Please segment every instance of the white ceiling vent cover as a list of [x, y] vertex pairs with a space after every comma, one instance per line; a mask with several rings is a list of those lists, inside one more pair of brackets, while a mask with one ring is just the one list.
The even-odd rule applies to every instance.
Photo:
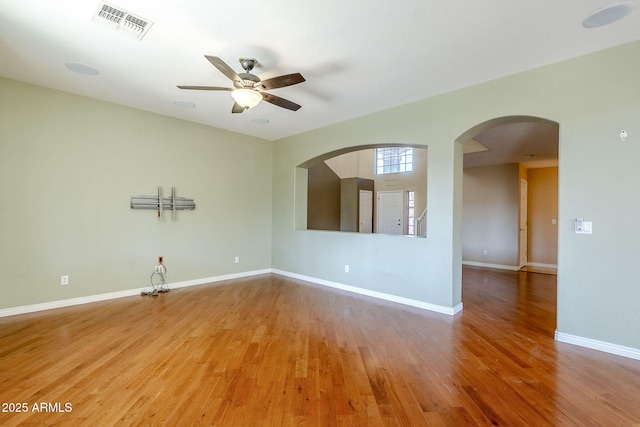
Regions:
[[104, 2], [100, 2], [97, 7], [91, 21], [108, 27], [130, 37], [140, 40], [146, 35], [153, 23], [147, 19], [135, 15], [121, 8]]

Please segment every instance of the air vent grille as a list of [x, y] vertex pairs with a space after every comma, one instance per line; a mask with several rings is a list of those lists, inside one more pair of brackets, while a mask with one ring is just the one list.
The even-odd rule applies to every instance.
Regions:
[[144, 37], [153, 24], [150, 20], [135, 15], [121, 8], [104, 2], [100, 2], [97, 7], [95, 12], [92, 18], [92, 22], [106, 26], [130, 37], [140, 40]]

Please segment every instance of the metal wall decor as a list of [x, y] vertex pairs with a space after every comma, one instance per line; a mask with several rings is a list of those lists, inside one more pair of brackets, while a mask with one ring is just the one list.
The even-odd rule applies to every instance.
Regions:
[[175, 220], [177, 210], [195, 210], [195, 203], [193, 199], [189, 199], [182, 197], [176, 197], [175, 192], [175, 187], [172, 187], [171, 196], [169, 197], [163, 197], [162, 192], [162, 187], [158, 187], [158, 195], [144, 195], [131, 197], [131, 209], [143, 209], [156, 210], [158, 219], [162, 219], [163, 210], [172, 210], [172, 219]]

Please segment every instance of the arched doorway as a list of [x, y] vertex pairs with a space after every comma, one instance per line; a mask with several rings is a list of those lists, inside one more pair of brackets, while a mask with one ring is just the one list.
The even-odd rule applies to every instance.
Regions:
[[[557, 123], [546, 119], [528, 116], [507, 116], [486, 121], [470, 129], [455, 141], [464, 144], [462, 220], [461, 241], [463, 264], [512, 270], [535, 267], [545, 267], [551, 271], [557, 268], [558, 153], [559, 127]], [[530, 179], [533, 185], [529, 188]]]

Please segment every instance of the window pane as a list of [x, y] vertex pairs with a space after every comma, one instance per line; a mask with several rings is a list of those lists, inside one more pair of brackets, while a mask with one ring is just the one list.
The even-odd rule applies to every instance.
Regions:
[[409, 172], [413, 170], [412, 166], [413, 158], [413, 148], [409, 147], [387, 147], [385, 148], [380, 148], [376, 149], [376, 168], [377, 174], [384, 174], [402, 172]]

